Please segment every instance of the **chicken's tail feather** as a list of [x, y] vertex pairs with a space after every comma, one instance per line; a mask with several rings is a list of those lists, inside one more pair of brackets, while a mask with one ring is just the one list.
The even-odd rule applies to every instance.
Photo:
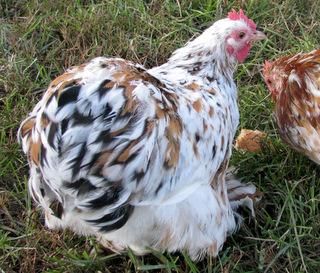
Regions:
[[255, 217], [254, 203], [260, 201], [262, 196], [262, 193], [256, 189], [254, 185], [250, 183], [242, 183], [239, 179], [235, 177], [234, 173], [236, 168], [230, 167], [226, 174], [226, 181], [228, 197], [230, 203], [233, 210], [236, 211], [240, 207], [245, 207], [249, 208], [253, 217]]

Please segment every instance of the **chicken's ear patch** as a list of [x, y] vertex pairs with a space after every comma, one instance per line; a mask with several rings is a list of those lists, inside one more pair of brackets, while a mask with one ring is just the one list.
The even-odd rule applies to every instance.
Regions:
[[242, 9], [238, 10], [240, 11], [238, 12], [233, 9], [233, 10], [228, 13], [228, 18], [231, 20], [235, 20], [233, 21], [239, 20], [243, 20], [251, 29], [256, 30], [256, 24], [252, 21], [254, 20], [249, 19], [244, 13]]

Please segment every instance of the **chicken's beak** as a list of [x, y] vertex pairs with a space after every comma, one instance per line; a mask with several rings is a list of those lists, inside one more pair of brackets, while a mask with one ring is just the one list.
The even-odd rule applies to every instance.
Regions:
[[257, 28], [257, 29], [253, 35], [252, 40], [253, 42], [261, 40], [268, 38], [267, 37], [261, 30]]

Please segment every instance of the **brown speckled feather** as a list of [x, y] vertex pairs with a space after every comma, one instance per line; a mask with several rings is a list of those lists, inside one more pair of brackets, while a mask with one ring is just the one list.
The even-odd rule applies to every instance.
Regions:
[[315, 50], [309, 53], [301, 53], [291, 56], [282, 57], [271, 63], [267, 62], [263, 71], [265, 80], [275, 103], [275, 115], [280, 135], [284, 141], [296, 150], [306, 155], [315, 162], [320, 163], [320, 69], [320, 50]]

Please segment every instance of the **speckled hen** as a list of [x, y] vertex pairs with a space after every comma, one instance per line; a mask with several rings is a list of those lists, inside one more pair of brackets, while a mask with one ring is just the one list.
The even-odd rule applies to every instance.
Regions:
[[294, 149], [308, 157], [316, 163], [320, 164], [320, 49], [307, 53], [301, 53], [294, 55], [281, 57], [274, 61], [265, 63], [263, 72], [265, 81], [275, 104], [275, 115], [276, 121], [281, 138]]
[[237, 229], [236, 214], [233, 210], [246, 199], [254, 198], [255, 187], [235, 180], [226, 181], [225, 177], [233, 141], [239, 118], [237, 102], [237, 89], [232, 77], [238, 62], [243, 62], [249, 53], [252, 43], [266, 37], [261, 31], [257, 30], [254, 22], [246, 17], [243, 12], [231, 11], [227, 18], [217, 21], [198, 37], [173, 53], [167, 63], [149, 70], [141, 66], [119, 58], [96, 58], [83, 65], [71, 68], [51, 83], [40, 101], [22, 124], [19, 133], [23, 148], [28, 158], [30, 169], [29, 189], [33, 198], [44, 211], [46, 225], [50, 228], [68, 228], [79, 234], [96, 236], [105, 245], [116, 251], [120, 251], [129, 248], [141, 255], [151, 248], [163, 251], [187, 251], [194, 260], [207, 254], [215, 256], [230, 233]]

